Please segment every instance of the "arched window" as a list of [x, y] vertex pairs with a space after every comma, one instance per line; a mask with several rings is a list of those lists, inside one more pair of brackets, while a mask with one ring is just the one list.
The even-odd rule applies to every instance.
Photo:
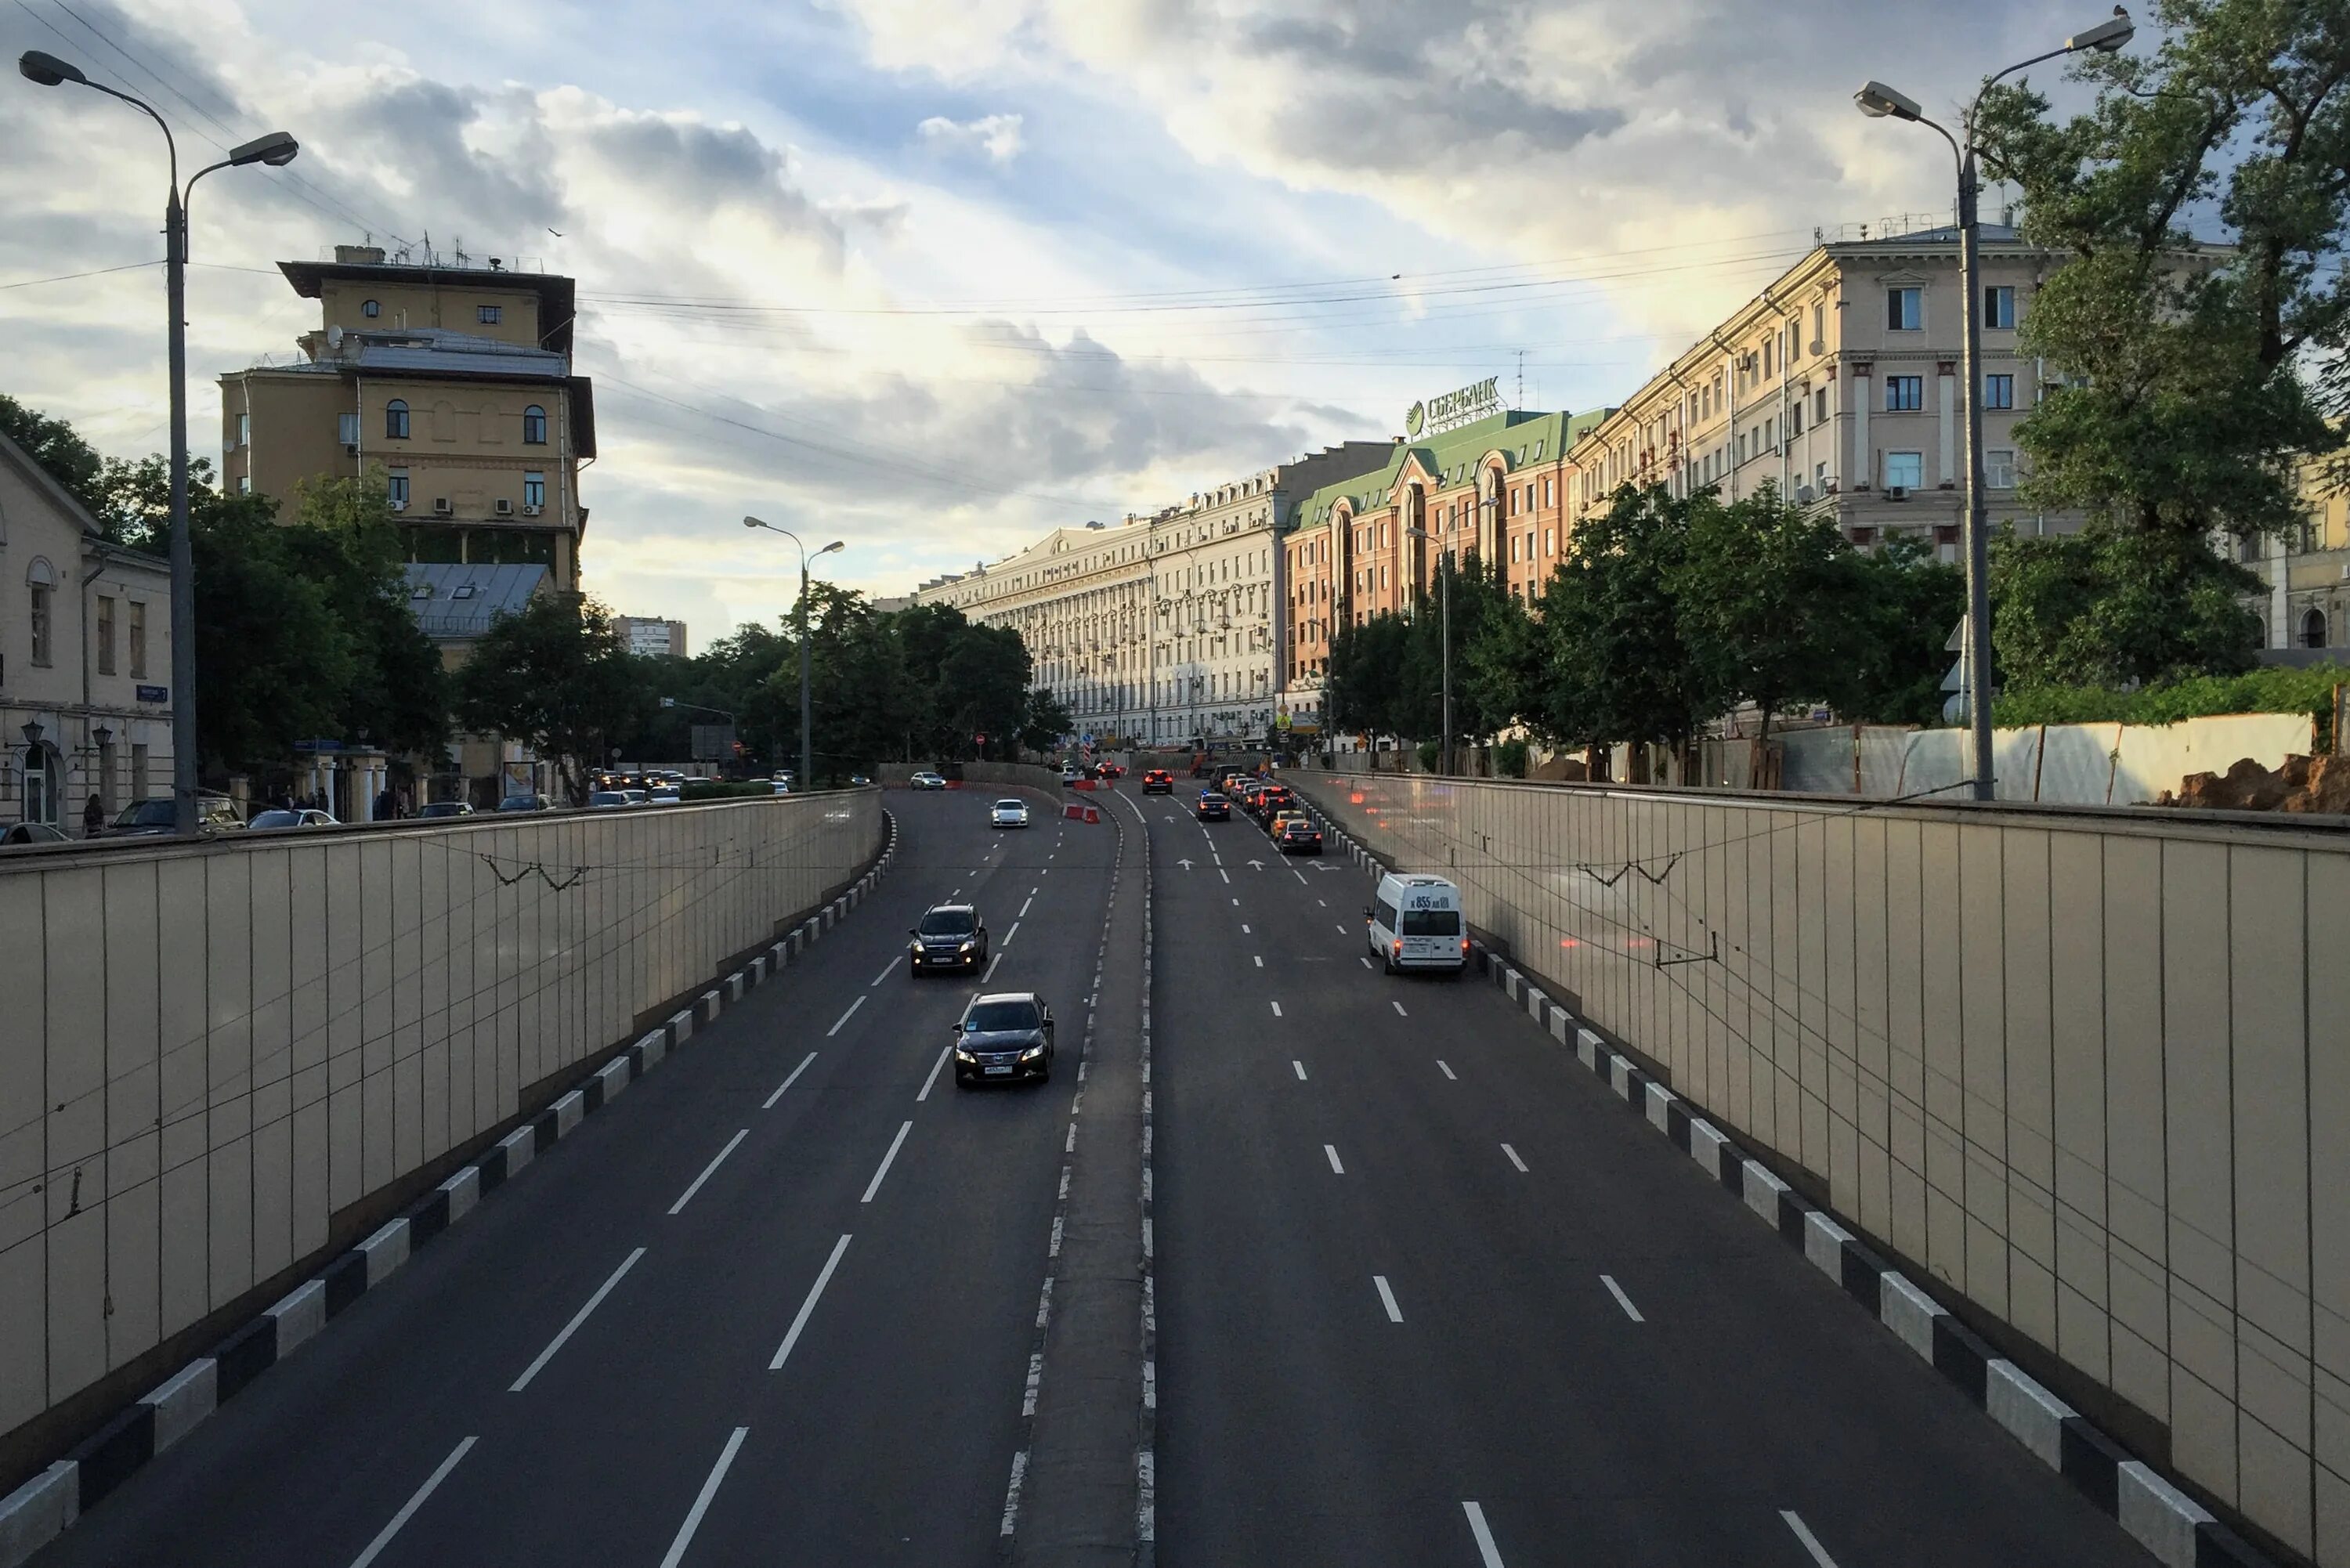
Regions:
[[379, 317], [380, 314], [380, 306], [379, 301], [371, 298], [364, 301], [361, 307], [363, 317], [369, 318]]
[[546, 412], [542, 406], [531, 405], [523, 411], [523, 441], [527, 444], [545, 444], [547, 440], [547, 428]]
[[30, 660], [35, 667], [48, 667], [54, 664], [55, 637], [55, 592], [57, 580], [56, 571], [46, 558], [36, 557], [30, 564], [27, 574]]
[[408, 440], [411, 432], [409, 406], [403, 400], [392, 400], [385, 406], [386, 435], [388, 439]]
[[2303, 616], [2301, 627], [2301, 643], [2305, 648], [2321, 649], [2326, 646], [2327, 628], [2326, 618], [2322, 609], [2311, 608]]

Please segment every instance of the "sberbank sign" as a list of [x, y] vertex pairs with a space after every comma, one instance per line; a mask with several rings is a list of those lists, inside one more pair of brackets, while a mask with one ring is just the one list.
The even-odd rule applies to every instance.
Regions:
[[1407, 413], [1406, 437], [1416, 440], [1425, 432], [1440, 431], [1461, 426], [1500, 410], [1497, 376], [1420, 403], [1415, 403]]

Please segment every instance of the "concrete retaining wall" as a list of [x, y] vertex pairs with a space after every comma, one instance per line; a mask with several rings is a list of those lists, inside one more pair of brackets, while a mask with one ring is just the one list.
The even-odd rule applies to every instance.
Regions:
[[2293, 1549], [2326, 1564], [2350, 1564], [2350, 836], [2310, 828], [2236, 828], [2175, 815], [1887, 805], [1296, 771], [1283, 775], [1356, 837], [1405, 868], [1432, 870], [1461, 883], [1471, 917], [1555, 995], [1652, 1063], [1669, 1088], [1808, 1184], [1812, 1194], [2037, 1351], [2064, 1394], [2093, 1398], [2113, 1430]]
[[0, 865], [0, 1439], [109, 1378], [325, 1247], [369, 1202], [522, 1112], [528, 1092], [629, 1035], [644, 1012], [680, 993], [849, 879], [880, 845], [879, 792], [864, 791], [613, 813], [514, 817], [61, 856]]

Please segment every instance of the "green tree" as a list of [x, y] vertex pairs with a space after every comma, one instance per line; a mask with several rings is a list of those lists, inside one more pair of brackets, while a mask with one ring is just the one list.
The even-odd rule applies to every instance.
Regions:
[[1637, 740], [1680, 744], [1712, 713], [1711, 689], [1683, 633], [1676, 588], [1687, 552], [1692, 511], [1711, 498], [1676, 498], [1658, 485], [1640, 491], [1626, 485], [1616, 493], [1607, 510], [1582, 520], [1571, 535], [1568, 551], [1539, 601], [1535, 639], [1538, 651], [1523, 715], [1532, 728], [1555, 742], [1570, 746]]
[[100, 513], [100, 483], [103, 462], [99, 453], [66, 421], [50, 418], [5, 394], [0, 394], [0, 430], [26, 452], [42, 469], [94, 514]]
[[1400, 617], [1383, 612], [1357, 624], [1341, 623], [1333, 635], [1325, 681], [1324, 707], [1332, 727], [1359, 732], [1369, 737], [1407, 734], [1411, 722], [1404, 694], [1409, 625]]
[[[2341, 447], [2303, 371], [2311, 358], [2340, 354], [2350, 313], [2350, 283], [2339, 264], [2350, 210], [2350, 0], [2154, 0], [2160, 40], [2152, 51], [2083, 57], [2074, 74], [2098, 89], [2093, 109], [2062, 122], [2050, 120], [2046, 99], [2022, 86], [1993, 92], [1982, 122], [1990, 172], [2022, 187], [2026, 236], [2072, 257], [2039, 288], [2022, 325], [2022, 346], [2073, 376], [2024, 420], [2018, 434], [2033, 464], [2024, 497], [2040, 506], [2084, 508], [2113, 532], [2187, 540], [2279, 532], [2300, 519], [2290, 459]], [[2200, 596], [2215, 585], [2167, 549], [2137, 587]], [[2217, 221], [2230, 249], [2197, 250], [2189, 218]], [[2108, 645], [2093, 657], [2146, 678], [2124, 645]]]
[[1019, 732], [1020, 744], [1031, 752], [1045, 753], [1054, 751], [1076, 727], [1074, 716], [1063, 701], [1047, 690], [1040, 687], [1029, 690], [1024, 717]]
[[1897, 535], [1873, 551], [1855, 552], [1851, 561], [1862, 583], [1855, 609], [1856, 650], [1827, 698], [1838, 711], [1856, 722], [1928, 725], [1939, 722], [1944, 696], [1939, 685], [1954, 657], [1946, 649], [1949, 634], [1965, 611], [1964, 575], [1960, 567], [1938, 561], [1932, 545], [1920, 539]]
[[1865, 594], [1870, 583], [1832, 515], [1784, 503], [1769, 486], [1725, 505], [1711, 490], [1699, 495], [1689, 507], [1685, 547], [1670, 583], [1682, 644], [1707, 708], [1719, 712], [1750, 701], [1761, 712], [1761, 733], [1767, 736], [1772, 717], [1793, 704], [1828, 701], [1864, 656]]
[[1991, 548], [1992, 641], [2001, 682], [2012, 689], [2078, 685], [2116, 687], [2241, 670], [2252, 666], [2260, 623], [2242, 597], [2262, 587], [2256, 576], [2216, 556], [2199, 538], [2099, 525], [2072, 536], [2022, 537], [2004, 529]]
[[456, 681], [458, 719], [466, 729], [525, 741], [556, 764], [566, 794], [574, 804], [585, 804], [593, 768], [604, 764], [612, 738], [639, 732], [658, 697], [639, 661], [629, 654], [612, 630], [606, 608], [581, 596], [544, 591], [521, 609], [500, 617], [479, 640]]

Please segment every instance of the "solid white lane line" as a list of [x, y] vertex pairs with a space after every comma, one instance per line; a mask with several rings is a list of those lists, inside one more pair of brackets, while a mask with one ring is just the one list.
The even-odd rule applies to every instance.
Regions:
[[816, 1058], [817, 1053], [811, 1051], [764, 1103], [762, 1108], [772, 1108], [783, 1095]]
[[1780, 1515], [1805, 1548], [1819, 1568], [1836, 1568], [1835, 1562], [1797, 1513], [1791, 1510], [1782, 1510]]
[[660, 1568], [676, 1568], [683, 1558], [692, 1537], [747, 1434], [747, 1427], [736, 1427], [733, 1432], [660, 1563]]
[[639, 1245], [615, 1270], [510, 1386], [509, 1392], [521, 1393], [576, 1332], [647, 1250]]
[[870, 983], [871, 986], [878, 986], [887, 980], [895, 968], [898, 959], [894, 954], [889, 961]]
[[1621, 1308], [1633, 1322], [1642, 1324], [1645, 1320], [1618, 1283], [1610, 1275], [1603, 1274], [1600, 1277]]
[[1464, 1501], [1463, 1508], [1481, 1555], [1482, 1568], [1505, 1568], [1480, 1503], [1474, 1501]]
[[1438, 1058], [1437, 1064], [1448, 1080], [1457, 1081], [1457, 1075], [1445, 1061]]
[[368, 1568], [411, 1517], [479, 1439], [476, 1436], [468, 1436], [463, 1439], [351, 1564], [349, 1568]]
[[1307, 1074], [1301, 1061], [1293, 1059], [1293, 1065], [1299, 1081], [1307, 1081]]
[[822, 1293], [835, 1271], [851, 1239], [850, 1235], [843, 1234], [838, 1240], [788, 1328], [785, 1335], [770, 1363], [770, 1372], [781, 1369], [804, 1329]]
[[1254, 966], [1261, 969], [1264, 967], [1263, 961], [1261, 955], [1254, 955]]
[[709, 1163], [667, 1212], [673, 1217], [681, 1210], [720, 1165], [747, 1136], [748, 1128], [738, 1131]]
[[1391, 1322], [1400, 1324], [1403, 1320], [1399, 1305], [1385, 1275], [1376, 1274], [1372, 1278], [1388, 1316]]
[[865, 1204], [871, 1202], [913, 1123], [910, 1120], [903, 1122], [860, 1201]]
[[1275, 1001], [1270, 1003], [1273, 1013], [1276, 1018], [1284, 1015], [1279, 1002]]
[[1510, 1143], [1504, 1142], [1500, 1147], [1513, 1166], [1522, 1173], [1529, 1173], [1529, 1168]]
[[861, 993], [827, 1032], [827, 1038], [836, 1036], [866, 999]]
[[1391, 1003], [1399, 1016], [1409, 1016], [1401, 1002], [1398, 1001]]
[[1007, 948], [1015, 936], [1020, 926], [1020, 922], [1016, 918], [1014, 923], [1002, 940], [997, 945], [999, 949]]
[[951, 1044], [942, 1049], [924, 1082], [917, 1096], [918, 1104], [925, 1101], [941, 1071], [954, 1048]]
[[1335, 1146], [1326, 1143], [1324, 1147], [1327, 1161], [1334, 1173], [1344, 1175], [1344, 1168]]
[[983, 975], [983, 984], [991, 981], [997, 966], [1001, 963], [1004, 955], [1000, 950], [992, 956], [987, 969]]

